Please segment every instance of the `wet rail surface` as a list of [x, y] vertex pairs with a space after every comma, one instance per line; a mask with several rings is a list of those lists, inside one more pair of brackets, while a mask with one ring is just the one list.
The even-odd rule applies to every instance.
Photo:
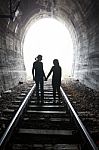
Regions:
[[7, 108], [9, 109], [4, 110], [4, 117], [2, 118], [5, 126], [5, 129], [1, 135], [0, 145], [1, 149], [23, 150], [27, 149], [40, 150], [89, 150], [96, 150], [98, 149], [93, 140], [86, 129], [75, 111], [66, 95], [63, 90], [62, 87], [60, 88], [61, 92], [61, 98], [59, 103], [58, 97], [57, 95], [56, 102], [57, 103], [54, 103], [53, 98], [53, 93], [51, 84], [46, 82], [44, 86], [44, 104], [38, 103], [37, 104], [37, 100], [35, 90], [35, 84], [32, 88], [31, 86], [26, 90], [22, 91], [22, 92], [15, 102], [14, 100], [12, 105]]

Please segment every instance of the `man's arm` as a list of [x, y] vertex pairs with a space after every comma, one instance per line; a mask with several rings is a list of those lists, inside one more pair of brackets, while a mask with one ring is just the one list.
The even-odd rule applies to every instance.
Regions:
[[35, 80], [34, 69], [34, 62], [33, 65], [32, 70], [33, 80]]

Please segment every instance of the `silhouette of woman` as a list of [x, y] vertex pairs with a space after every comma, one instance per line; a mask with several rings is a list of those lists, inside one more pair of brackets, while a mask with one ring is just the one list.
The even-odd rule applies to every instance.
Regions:
[[41, 101], [43, 104], [44, 94], [44, 76], [46, 79], [45, 74], [43, 68], [43, 63], [41, 62], [42, 58], [42, 55], [38, 55], [35, 59], [37, 60], [33, 63], [32, 72], [34, 82], [35, 80], [36, 86], [36, 94], [38, 102], [39, 102], [39, 87], [40, 85], [41, 95]]
[[58, 93], [59, 103], [60, 101], [60, 90], [61, 80], [61, 76], [62, 72], [61, 74], [62, 70], [61, 72], [61, 67], [60, 67], [58, 59], [54, 59], [53, 61], [54, 67], [53, 65], [50, 71], [47, 76], [47, 80], [48, 78], [51, 74], [52, 73], [53, 73], [52, 80], [53, 93], [54, 103], [56, 100], [56, 90]]

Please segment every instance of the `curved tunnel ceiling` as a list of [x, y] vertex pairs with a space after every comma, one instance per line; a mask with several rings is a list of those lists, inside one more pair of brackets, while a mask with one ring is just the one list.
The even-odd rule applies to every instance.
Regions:
[[[48, 17], [53, 17], [64, 23], [70, 32], [73, 41], [74, 49], [74, 56], [73, 69], [73, 73], [75, 78], [79, 78], [80, 81], [88, 86], [96, 89], [98, 88], [99, 90], [99, 85], [97, 85], [99, 75], [98, 74], [98, 67], [96, 67], [98, 62], [97, 53], [98, 55], [98, 45], [96, 45], [99, 38], [98, 37], [99, 30], [98, 29], [99, 21], [98, 12], [97, 14], [99, 7], [99, 1], [95, 0], [43, 0], [20, 0], [20, 4], [16, 12], [16, 17], [15, 17], [12, 22], [10, 19], [7, 19], [3, 22], [6, 22], [7, 31], [9, 30], [11, 31], [20, 38], [21, 45], [21, 49], [23, 49], [23, 45], [24, 37], [26, 33], [27, 30], [31, 24], [32, 23], [41, 18]], [[9, 2], [6, 0], [2, 0], [0, 1], [0, 5], [4, 9], [0, 9], [2, 13], [2, 14], [7, 13], [8, 15], [9, 11]], [[17, 6], [17, 4], [19, 0], [14, 1], [12, 0], [13, 7], [14, 9], [15, 2]], [[95, 61], [91, 59], [94, 57]]]
[[[79, 25], [78, 22], [78, 21], [83, 22], [82, 13], [80, 9], [79, 3], [78, 3], [74, 0], [69, 0], [59, 1], [61, 0], [55, 1], [42, 1], [38, 0], [38, 1], [31, 3], [33, 4], [29, 3], [26, 7], [24, 2], [23, 6], [24, 5], [22, 8], [24, 8], [23, 10], [21, 9], [22, 13], [21, 24], [19, 24], [19, 29], [21, 29], [21, 35], [22, 43], [23, 45], [25, 35], [26, 35], [27, 30], [30, 26], [32, 24], [36, 21], [42, 18], [50, 17], [48, 18], [54, 18], [61, 22], [65, 24], [67, 28], [70, 32], [72, 39], [74, 47], [74, 50], [77, 51], [77, 45], [79, 37], [78, 34], [78, 30], [77, 26]], [[79, 30], [83, 30], [79, 32], [83, 32], [84, 24], [83, 27]], [[28, 6], [29, 9], [24, 9]]]
[[[21, 0], [18, 10], [19, 11], [18, 15], [12, 23], [12, 21], [8, 21], [8, 23], [7, 28], [8, 28], [14, 32], [19, 33], [17, 34], [21, 33], [21, 38], [22, 40], [24, 36], [27, 29], [28, 27], [29, 29], [29, 25], [38, 19], [46, 17], [53, 17], [64, 23], [70, 32], [71, 35], [74, 43], [74, 47], [76, 47], [75, 42], [77, 45], [77, 42], [79, 38], [79, 34], [85, 34], [82, 36], [86, 36], [87, 37], [86, 33], [87, 27], [86, 21], [87, 19], [85, 14], [86, 8], [85, 10], [84, 6], [88, 5], [94, 5], [94, 2], [93, 4], [92, 0], [88, 2], [88, 0], [83, 2], [84, 3], [80, 3], [80, 1], [74, 0], [62, 0], [64, 1], [58, 0], [36, 0], [38, 1], [31, 0], [27, 1], [25, 0]], [[82, 23], [82, 27], [81, 25], [80, 23]], [[5, 3], [7, 3], [6, 1]]]
[[[76, 34], [76, 29], [78, 20], [82, 20], [82, 17], [81, 16], [78, 8], [79, 8], [74, 1], [75, 0], [71, 1], [68, 0], [64, 1], [61, 2], [60, 0], [56, 1], [51, 1], [53, 0], [49, 1], [41, 1], [39, 0], [34, 3], [30, 3], [28, 4], [32, 6], [28, 8], [30, 9], [25, 10], [26, 6], [22, 8], [24, 8], [24, 10], [20, 9], [22, 10], [22, 14], [21, 23], [19, 23], [19, 29], [21, 29], [21, 33], [25, 34], [23, 33], [25, 32], [28, 27], [29, 29], [29, 25], [34, 22], [41, 18], [50, 17], [52, 17], [64, 23], [65, 23], [66, 26], [70, 32], [72, 36], [76, 37], [77, 36], [73, 34]], [[78, 9], [78, 13], [77, 11]]]

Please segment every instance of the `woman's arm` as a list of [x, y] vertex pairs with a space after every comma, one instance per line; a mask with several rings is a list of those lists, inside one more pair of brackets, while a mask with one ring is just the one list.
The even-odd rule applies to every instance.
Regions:
[[48, 78], [51, 74], [53, 71], [53, 67], [52, 67], [47, 76], [47, 80]]

